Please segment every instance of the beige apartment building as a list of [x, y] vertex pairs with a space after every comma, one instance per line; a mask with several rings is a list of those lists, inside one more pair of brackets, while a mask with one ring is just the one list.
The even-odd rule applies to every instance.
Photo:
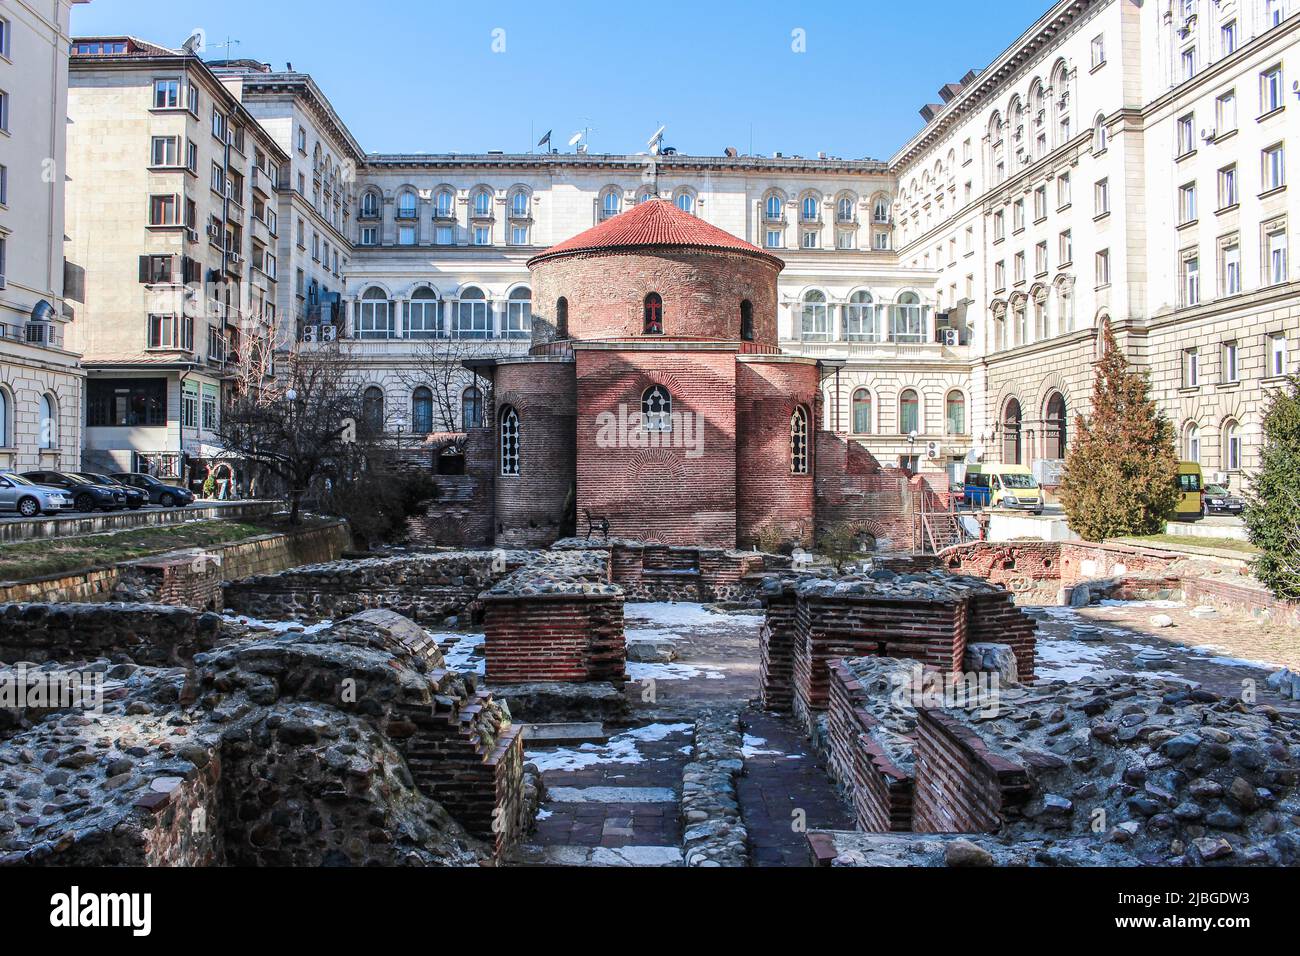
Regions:
[[289, 156], [210, 69], [188, 50], [169, 50], [131, 36], [74, 40], [70, 64], [67, 259], [86, 278], [72, 337], [87, 372], [84, 451], [86, 468], [146, 471], [176, 480], [199, 478], [226, 455], [216, 439], [224, 384], [276, 328], [280, 303], [280, 180]]
[[74, 306], [65, 300], [63, 242], [69, 18], [73, 0], [8, 0], [0, 4], [0, 470], [80, 467], [83, 377], [65, 331]]
[[[1294, 165], [1300, 20], [1294, 0], [1058, 0], [990, 64], [942, 87], [919, 132], [886, 161], [781, 155], [608, 155], [588, 152], [365, 154], [310, 77], [246, 60], [214, 64], [216, 77], [277, 145], [280, 282], [273, 301], [283, 333], [310, 341], [342, 336], [361, 363], [358, 385], [392, 432], [455, 431], [483, 419], [485, 402], [462, 359], [525, 350], [535, 308], [525, 263], [534, 254], [655, 195], [782, 257], [778, 329], [785, 350], [823, 360], [825, 427], [860, 441], [886, 463], [957, 476], [966, 460], [1031, 464], [1049, 483], [1058, 472], [1078, 413], [1086, 413], [1100, 332], [1108, 323], [1132, 360], [1151, 374], [1156, 396], [1179, 432], [1180, 453], [1236, 488], [1259, 459], [1261, 410], [1269, 390], [1294, 369], [1300, 334], [1297, 275], [1287, 249], [1295, 216]], [[73, 87], [111, 88], [118, 72], [144, 77], [169, 63], [210, 79], [215, 73], [189, 57], [108, 66], [104, 55], [73, 56]], [[452, 370], [450, 403], [436, 400], [430, 356]], [[137, 300], [115, 306], [110, 326], [145, 307]], [[111, 374], [101, 363], [121, 344], [96, 352], [91, 377]], [[109, 436], [90, 426], [87, 451]]]

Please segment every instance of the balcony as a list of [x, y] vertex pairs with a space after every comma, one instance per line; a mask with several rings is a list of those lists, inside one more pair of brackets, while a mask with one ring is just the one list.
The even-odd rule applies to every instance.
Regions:
[[28, 322], [22, 325], [14, 324], [0, 324], [0, 340], [21, 342], [31, 345], [50, 348], [63, 348], [63, 330], [61, 326], [51, 322]]
[[946, 362], [965, 363], [971, 361], [972, 355], [970, 346], [952, 346], [931, 342], [900, 342], [857, 340], [802, 341], [794, 340], [784, 340], [779, 344], [783, 352], [818, 359], [839, 358], [857, 362], [896, 362], [903, 363], [926, 362]]
[[253, 190], [262, 194], [264, 198], [270, 198], [273, 193], [278, 187], [276, 183], [260, 167], [254, 167], [252, 171], [251, 183]]
[[395, 215], [397, 220], [408, 221], [412, 221], [418, 219], [418, 208], [398, 208]]

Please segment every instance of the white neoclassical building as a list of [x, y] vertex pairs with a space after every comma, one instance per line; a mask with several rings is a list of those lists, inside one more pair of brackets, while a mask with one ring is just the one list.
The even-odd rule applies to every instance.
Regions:
[[[362, 364], [360, 383], [391, 428], [414, 432], [458, 430], [484, 415], [483, 397], [460, 364], [466, 357], [526, 349], [533, 305], [526, 262], [534, 254], [629, 208], [655, 192], [700, 217], [781, 256], [779, 335], [787, 351], [823, 360], [825, 427], [861, 441], [884, 462], [936, 473], [970, 457], [1032, 464], [1049, 478], [1060, 464], [1077, 414], [1086, 412], [1100, 329], [1108, 323], [1131, 359], [1150, 373], [1157, 399], [1180, 433], [1181, 453], [1235, 486], [1258, 459], [1262, 404], [1300, 352], [1300, 305], [1289, 239], [1297, 215], [1294, 180], [1300, 25], [1295, 0], [1058, 0], [987, 66], [943, 85], [915, 135], [887, 160], [781, 155], [657, 156], [584, 153], [366, 154], [310, 78], [245, 61], [213, 64], [223, 83], [290, 159], [279, 166], [277, 316], [286, 332], [309, 340], [341, 335]], [[434, 402], [431, 359], [451, 369], [452, 402]]]

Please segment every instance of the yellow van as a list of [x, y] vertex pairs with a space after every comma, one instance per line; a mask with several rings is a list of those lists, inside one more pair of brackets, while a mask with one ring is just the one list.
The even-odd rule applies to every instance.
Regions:
[[1043, 492], [1029, 468], [1023, 465], [991, 464], [971, 464], [966, 466], [966, 474], [963, 487], [964, 501], [969, 508], [1001, 508], [1032, 511], [1036, 516], [1043, 513]]
[[1179, 461], [1176, 481], [1180, 494], [1174, 510], [1174, 519], [1179, 520], [1195, 520], [1204, 516], [1204, 481], [1201, 467], [1197, 462]]

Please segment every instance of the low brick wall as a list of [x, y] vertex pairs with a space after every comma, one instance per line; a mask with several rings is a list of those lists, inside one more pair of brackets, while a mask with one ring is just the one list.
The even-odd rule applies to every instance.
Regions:
[[913, 829], [920, 832], [944, 833], [995, 832], [1001, 829], [1010, 811], [1019, 809], [1031, 798], [1032, 789], [1026, 768], [992, 752], [978, 735], [948, 714], [934, 709], [920, 708], [918, 712], [916, 749], [916, 786], [913, 813]]
[[181, 665], [191, 660], [195, 654], [213, 648], [220, 636], [220, 618], [214, 614], [202, 614], [183, 608], [142, 604], [99, 604], [0, 604], [0, 661], [17, 662], [78, 661], [97, 658], [124, 656], [140, 665], [165, 667]]
[[534, 595], [524, 598], [484, 596], [484, 616], [486, 676], [490, 683], [525, 683], [537, 681], [579, 682], [608, 681], [621, 685], [626, 679], [622, 595]]
[[753, 576], [762, 571], [774, 557], [760, 553], [727, 549], [672, 546], [619, 539], [593, 540], [573, 538], [557, 542], [552, 550], [598, 550], [609, 552], [610, 580], [622, 588], [629, 602], [662, 602], [671, 601], [704, 603], [753, 600], [757, 597], [757, 581]]
[[535, 559], [535, 553], [497, 550], [443, 552], [309, 565], [270, 575], [259, 575], [228, 583], [224, 590], [225, 607], [237, 612], [268, 619], [336, 620], [370, 608], [388, 608], [422, 623], [440, 623], [445, 617], [469, 611], [480, 593], [513, 571]]
[[[857, 828], [868, 832], [909, 831], [912, 827], [912, 811], [915, 780], [913, 769], [887, 750], [881, 739], [890, 731], [870, 712], [868, 692], [846, 661], [838, 660], [829, 664], [830, 683], [827, 725], [827, 760], [829, 772], [845, 792], [854, 811]], [[894, 745], [911, 740], [903, 735], [894, 735]], [[899, 661], [898, 668], [908, 667], [913, 663]]]
[[765, 709], [788, 713], [792, 705], [793, 683], [793, 652], [796, 624], [797, 600], [793, 581], [774, 581], [764, 595], [765, 619], [760, 638], [760, 699]]

